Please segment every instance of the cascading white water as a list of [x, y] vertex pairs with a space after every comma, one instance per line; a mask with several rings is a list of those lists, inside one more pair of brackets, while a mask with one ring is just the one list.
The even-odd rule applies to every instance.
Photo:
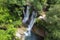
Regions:
[[37, 12], [36, 14], [34, 10], [32, 13], [32, 14], [30, 22], [27, 29], [27, 32], [25, 32], [25, 36], [31, 36], [31, 30], [36, 20], [36, 18], [37, 14], [36, 16]]
[[[27, 6], [26, 13], [23, 9], [23, 12], [24, 16], [23, 23], [27, 23], [25, 22], [29, 21], [28, 28], [27, 26], [27, 30], [28, 31], [24, 32], [25, 39], [23, 40], [37, 40], [36, 36], [33, 34], [31, 32], [33, 26], [36, 21], [37, 14], [34, 9], [32, 12], [32, 15], [30, 15], [30, 9], [29, 11], [30, 7], [31, 6]], [[29, 17], [29, 16], [30, 16], [31, 17]], [[30, 21], [29, 19], [30, 18]]]
[[23, 9], [23, 12], [24, 16], [23, 23], [27, 23], [25, 22], [29, 19], [30, 11], [29, 13], [30, 6], [27, 6], [26, 13]]

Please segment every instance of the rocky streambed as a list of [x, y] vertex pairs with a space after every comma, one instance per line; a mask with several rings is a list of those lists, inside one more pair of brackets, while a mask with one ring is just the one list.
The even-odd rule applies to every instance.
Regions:
[[33, 27], [31, 32], [31, 36], [26, 36], [25, 38], [24, 32], [26, 31], [26, 27], [20, 27], [22, 28], [17, 28], [16, 37], [17, 38], [19, 38], [21, 40], [44, 40], [44, 30], [42, 28], [38, 29], [35, 27]]

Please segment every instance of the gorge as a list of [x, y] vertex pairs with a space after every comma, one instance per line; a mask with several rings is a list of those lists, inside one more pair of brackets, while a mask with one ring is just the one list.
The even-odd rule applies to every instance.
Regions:
[[[36, 34], [32, 32], [32, 28], [35, 28], [33, 26], [36, 21], [37, 16], [37, 12], [33, 9], [33, 10], [30, 14], [30, 9], [31, 7], [30, 6], [26, 6], [25, 11], [23, 10], [24, 17], [22, 22], [24, 23], [22, 24], [26, 24], [29, 23], [27, 26], [26, 32], [24, 32], [25, 38], [25, 40], [38, 40], [36, 39], [40, 40], [42, 38], [39, 38]], [[42, 19], [43, 19], [43, 16], [38, 17]]]

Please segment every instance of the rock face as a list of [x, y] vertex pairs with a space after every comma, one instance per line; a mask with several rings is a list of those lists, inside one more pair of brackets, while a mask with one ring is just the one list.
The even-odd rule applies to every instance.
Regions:
[[[47, 32], [45, 32], [45, 31], [42, 27], [38, 27], [34, 26], [32, 29], [33, 32], [42, 37], [44, 37], [45, 36]], [[42, 20], [40, 19], [46, 20], [46, 15], [44, 11], [40, 14], [42, 15], [38, 17], [38, 20]]]
[[21, 28], [17, 28], [16, 37], [17, 38], [20, 40], [25, 40], [24, 32], [26, 31], [26, 28], [22, 26]]
[[32, 32], [33, 32], [38, 35], [42, 37], [46, 36], [45, 35], [45, 32], [43, 28], [41, 28], [34, 27], [32, 28]]
[[[32, 35], [31, 37], [33, 37], [29, 39], [31, 39], [34, 38], [34, 40], [36, 40], [35, 37], [35, 36], [36, 34], [37, 35], [36, 38], [38, 39], [42, 37], [43, 37], [42, 40], [44, 38], [45, 34], [45, 33], [43, 28], [39, 28], [34, 26], [32, 29], [32, 33], [33, 32], [35, 35]], [[21, 26], [23, 27], [19, 28], [17, 28], [16, 37], [17, 38], [19, 38], [21, 40], [25, 40], [24, 32], [26, 31], [26, 27]], [[27, 38], [27, 40], [28, 40], [28, 39]]]

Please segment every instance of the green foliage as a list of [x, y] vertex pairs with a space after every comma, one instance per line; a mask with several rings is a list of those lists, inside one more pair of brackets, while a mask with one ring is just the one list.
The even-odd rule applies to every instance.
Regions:
[[50, 4], [59, 4], [60, 2], [60, 0], [48, 0], [46, 1]]
[[[21, 9], [15, 8], [13, 10], [6, 8], [10, 6], [5, 7], [7, 6], [3, 7], [5, 6], [0, 6], [0, 24], [3, 23], [12, 23], [21, 19], [20, 14], [21, 16]], [[11, 5], [10, 4], [11, 7], [10, 8], [13, 6]], [[9, 4], [8, 3], [8, 5], [9, 5]]]
[[38, 0], [34, 0], [31, 2], [32, 4], [35, 8], [36, 9], [39, 11], [41, 11], [43, 9], [44, 5], [48, 4], [47, 3], [47, 0], [40, 0], [36, 1]]
[[10, 4], [16, 4], [20, 6], [22, 5], [22, 0], [7, 0], [7, 3]]
[[[0, 40], [13, 40], [15, 36], [15, 31], [16, 29], [12, 27], [8, 26], [10, 27], [6, 30], [0, 30]], [[11, 24], [11, 26], [12, 26], [12, 25]]]
[[[1, 27], [7, 27], [7, 30], [0, 30], [0, 40], [12, 40], [14, 36], [15, 33], [15, 28], [14, 27], [17, 27], [19, 25], [19, 26], [22, 25], [22, 18], [21, 15], [22, 15], [22, 10], [23, 10], [23, 7], [22, 6], [26, 5], [28, 3], [31, 4], [37, 11], [42, 11], [44, 7], [45, 9], [46, 5], [49, 6], [48, 10], [49, 9], [49, 11], [47, 11], [47, 13], [46, 13], [46, 20], [44, 21], [44, 20], [40, 20], [41, 21], [37, 20], [37, 26], [43, 26], [48, 33], [46, 37], [45, 40], [60, 40], [60, 0], [29, 0], [28, 2], [27, 0], [6, 0], [4, 1], [4, 0], [0, 0], [0, 25]], [[47, 4], [48, 4], [48, 5]], [[45, 21], [46, 21], [46, 22]]]
[[[15, 36], [16, 28], [13, 27], [17, 27], [19, 24], [19, 27], [22, 23], [22, 21], [21, 18], [22, 20], [21, 14], [22, 16], [22, 11], [20, 10], [22, 10], [19, 5], [21, 5], [21, 3], [19, 2], [16, 1], [18, 0], [14, 1], [16, 0], [7, 0], [3, 1], [5, 0], [0, 0], [0, 27], [3, 28], [8, 28], [6, 30], [2, 29], [2, 31], [0, 28], [0, 40], [14, 40]], [[19, 6], [20, 7], [16, 7], [15, 4]], [[9, 1], [9, 2], [8, 3], [8, 1]]]
[[60, 4], [55, 4], [51, 6], [50, 5], [49, 11], [46, 12], [46, 20], [38, 20], [37, 23], [38, 28], [39, 27], [43, 27], [45, 30], [46, 31], [48, 32], [46, 38], [45, 36], [45, 40], [60, 40]]
[[48, 32], [46, 38], [45, 36], [45, 40], [60, 40], [60, 4], [56, 5], [56, 4], [50, 7], [48, 12], [46, 12], [46, 20], [42, 20], [38, 21], [40, 20], [37, 21], [37, 25], [39, 25], [38, 28], [40, 26], [44, 28], [46, 32], [47, 31]]
[[50, 34], [52, 38], [51, 40], [60, 40], [60, 30], [59, 32], [60, 28], [60, 6], [59, 8], [60, 5], [54, 5], [54, 6], [50, 8], [50, 9], [46, 15], [47, 15], [47, 22], [50, 24], [46, 26], [47, 28], [51, 33]]

